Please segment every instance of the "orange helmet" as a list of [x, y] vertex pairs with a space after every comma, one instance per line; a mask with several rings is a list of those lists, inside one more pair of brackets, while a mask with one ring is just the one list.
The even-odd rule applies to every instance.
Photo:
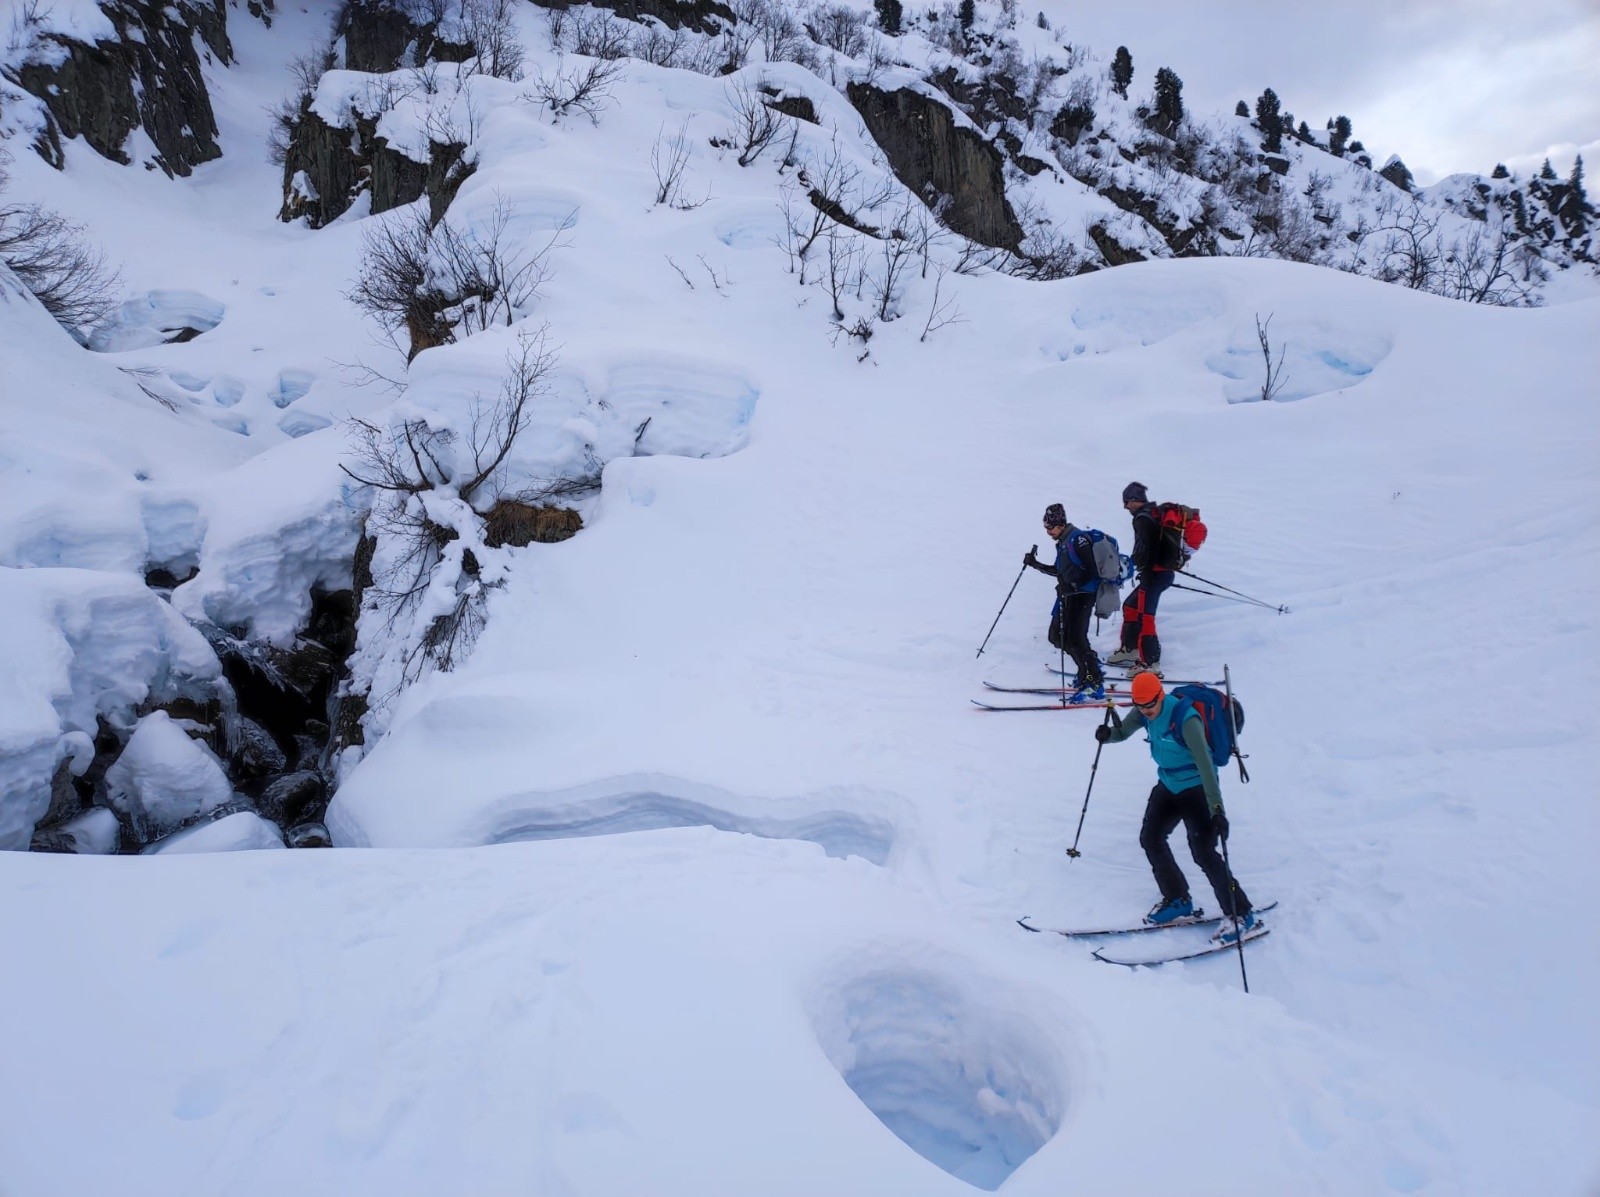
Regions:
[[1161, 681], [1154, 673], [1146, 671], [1137, 674], [1132, 678], [1131, 691], [1133, 701], [1137, 704], [1148, 704], [1159, 700], [1165, 692]]

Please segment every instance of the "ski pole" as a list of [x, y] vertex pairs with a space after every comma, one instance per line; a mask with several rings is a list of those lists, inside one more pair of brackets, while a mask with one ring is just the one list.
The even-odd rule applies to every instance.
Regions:
[[1244, 755], [1238, 745], [1238, 726], [1231, 689], [1231, 678], [1227, 664], [1225, 662], [1223, 684], [1228, 707], [1228, 718], [1230, 722], [1230, 733], [1231, 751], [1238, 764], [1241, 783], [1248, 784], [1250, 779], [1244, 764]]
[[[1081, 854], [1077, 847], [1084, 823], [1101, 753], [1104, 746], [1103, 742], [1098, 744], [1091, 769], [1091, 773], [1073, 845], [1065, 851], [1070, 858], [1077, 859]], [[1114, 707], [1108, 698], [1106, 713], [1101, 726], [1109, 727], [1115, 715]]]
[[1263, 601], [1243, 596], [1237, 597], [1185, 585], [1176, 581], [1170, 584], [1174, 588], [1183, 589], [1210, 597], [1214, 597], [1227, 601], [1232, 601], [1261, 606], [1281, 614], [1289, 612], [1286, 606], [1274, 606]]
[[1194, 574], [1184, 570], [1185, 575], [1193, 580], [1239, 596], [1250, 601], [1276, 610], [1280, 613], [1288, 613], [1288, 607], [1284, 605], [1274, 605], [1251, 597], [1231, 588]]
[[[1222, 854], [1230, 885], [1230, 917], [1234, 918], [1234, 926], [1244, 992], [1249, 993], [1243, 950], [1243, 933], [1237, 922], [1237, 882], [1231, 869], [1226, 836], [1221, 836]], [[1230, 737], [1232, 752], [1238, 761], [1242, 783], [1248, 783], [1249, 779], [1243, 763], [1243, 755], [1238, 746], [1238, 730], [1236, 722], [1231, 691], [1231, 676], [1228, 665], [1224, 663], [1224, 689], [1227, 700]]]
[[1237, 920], [1237, 898], [1238, 886], [1232, 870], [1229, 858], [1226, 836], [1220, 836], [1223, 860], [1230, 879], [1229, 910], [1230, 917], [1234, 920], [1235, 942], [1238, 952], [1244, 993], [1249, 993], [1248, 982], [1243, 950], [1243, 932]]
[[[1063, 707], [1069, 705], [1066, 683], [1066, 673], [1065, 669], [1066, 653], [1065, 645], [1067, 630], [1066, 625], [1067, 621], [1066, 596], [1058, 590], [1055, 625], [1059, 636], [1060, 652], [1060, 671], [1063, 682], [1061, 701]], [[1074, 682], [1080, 680], [1074, 675]]]
[[[999, 611], [976, 655], [980, 658], [1002, 614], [1027, 568], [1027, 564], [1025, 562], [1018, 574]], [[1036, 553], [1037, 545], [1030, 548], [1030, 553]]]

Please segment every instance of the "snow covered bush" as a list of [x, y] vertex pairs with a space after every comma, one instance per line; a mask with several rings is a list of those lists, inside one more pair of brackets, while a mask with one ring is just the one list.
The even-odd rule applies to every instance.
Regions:
[[472, 401], [461, 431], [428, 416], [399, 414], [387, 425], [360, 419], [351, 421], [356, 448], [346, 474], [375, 493], [367, 530], [373, 544], [369, 585], [365, 588], [353, 675], [367, 686], [369, 708], [376, 711], [430, 669], [450, 670], [470, 650], [484, 624], [486, 597], [505, 579], [506, 551], [490, 546], [483, 512], [504, 497], [502, 468], [544, 394], [556, 359], [542, 330], [521, 332], [506, 359], [507, 371], [498, 397]]
[[530, 307], [547, 275], [547, 259], [568, 226], [562, 225], [542, 246], [534, 247], [510, 234], [511, 212], [506, 204], [498, 201], [486, 220], [469, 228], [442, 219], [436, 226], [423, 206], [415, 204], [392, 218], [373, 220], [364, 237], [361, 273], [346, 297], [379, 322], [392, 339], [403, 331], [408, 341], [404, 348], [408, 362], [425, 348], [455, 342], [458, 329], [468, 335], [495, 325], [510, 325]]

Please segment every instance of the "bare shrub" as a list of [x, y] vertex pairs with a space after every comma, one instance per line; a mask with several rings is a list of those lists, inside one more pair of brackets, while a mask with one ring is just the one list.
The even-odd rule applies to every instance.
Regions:
[[935, 269], [935, 285], [927, 318], [918, 342], [925, 342], [931, 334], [946, 326], [965, 322], [966, 318], [957, 306], [952, 298], [942, 295], [944, 285], [948, 271], [946, 267], [940, 266]]
[[1484, 225], [1477, 225], [1466, 236], [1451, 243], [1445, 257], [1441, 272], [1442, 293], [1463, 301], [1501, 306], [1540, 306], [1542, 299], [1534, 288], [1549, 277], [1534, 247], [1519, 242], [1506, 227], [1491, 229]]
[[652, 65], [669, 68], [681, 66], [685, 55], [686, 36], [682, 28], [670, 30], [656, 22], [650, 21], [642, 32], [631, 41], [630, 56]]
[[535, 247], [510, 231], [510, 208], [499, 202], [487, 222], [475, 229], [463, 229], [446, 220], [432, 227], [425, 209], [419, 204], [392, 218], [374, 220], [365, 233], [360, 275], [346, 296], [380, 325], [400, 349], [399, 334], [404, 331], [408, 342], [403, 348], [409, 362], [424, 349], [456, 341], [458, 328], [468, 335], [498, 324], [511, 324], [529, 309], [548, 273], [548, 255], [571, 225], [570, 218], [544, 245]]
[[842, 4], [825, 4], [813, 9], [806, 23], [807, 30], [816, 42], [848, 58], [859, 58], [867, 47], [867, 15]]
[[570, 20], [574, 52], [585, 56], [608, 61], [614, 61], [628, 56], [630, 52], [630, 39], [628, 24], [609, 10], [591, 8], [585, 12], [573, 14]]
[[687, 118], [670, 138], [662, 126], [651, 152], [651, 165], [657, 184], [654, 204], [667, 206], [686, 211], [704, 204], [710, 195], [694, 200], [688, 199], [684, 189], [688, 158]]
[[1287, 345], [1280, 346], [1275, 360], [1269, 337], [1271, 314], [1263, 321], [1257, 313], [1255, 320], [1258, 342], [1264, 358], [1264, 377], [1259, 396], [1261, 401], [1270, 402], [1276, 399], [1288, 380], [1283, 365]]
[[373, 668], [388, 688], [380, 702], [431, 668], [448, 670], [461, 661], [484, 626], [488, 593], [503, 582], [503, 571], [485, 569], [488, 544], [486, 521], [473, 505], [491, 501], [502, 481], [503, 465], [547, 389], [555, 359], [544, 329], [522, 333], [506, 359], [506, 373], [496, 399], [472, 401], [464, 445], [453, 430], [414, 416], [385, 426], [359, 418], [351, 420], [352, 462], [340, 466], [355, 482], [377, 491], [367, 529], [378, 541], [372, 560], [372, 581], [363, 595], [363, 617], [381, 619], [392, 659]]
[[1426, 207], [1412, 196], [1401, 202], [1386, 201], [1380, 209], [1379, 222], [1372, 231], [1378, 238], [1377, 255], [1374, 264], [1375, 276], [1382, 281], [1398, 283], [1413, 289], [1433, 291], [1439, 282], [1444, 255], [1437, 233], [1442, 214]]
[[8, 32], [5, 57], [12, 61], [18, 60], [33, 46], [51, 13], [50, 6], [42, 0], [22, 0], [12, 11]]
[[597, 124], [599, 114], [609, 100], [611, 89], [623, 75], [624, 64], [613, 59], [596, 59], [586, 65], [576, 65], [566, 69], [558, 68], [555, 76], [547, 77], [536, 70], [531, 82], [531, 93], [525, 93], [524, 97], [545, 106], [555, 121], [572, 112], [581, 113]]
[[[4, 261], [51, 315], [68, 330], [81, 334], [105, 317], [116, 306], [120, 275], [108, 262], [102, 250], [87, 240], [84, 228], [37, 204], [0, 204], [0, 261]], [[0, 194], [8, 184], [7, 157], [0, 151]]]
[[519, 6], [518, 0], [460, 0], [458, 23], [461, 39], [473, 46], [475, 66], [478, 71], [493, 77], [515, 81], [522, 78], [525, 50], [517, 36], [515, 14]]
[[752, 44], [760, 47], [766, 62], [789, 61], [808, 66], [815, 64], [815, 50], [804, 28], [785, 6], [772, 0], [737, 0], [732, 6], [738, 22], [750, 31]]
[[267, 143], [269, 162], [281, 166], [285, 163], [294, 134], [310, 106], [321, 78], [329, 70], [333, 69], [337, 60], [333, 46], [330, 41], [319, 48], [306, 51], [291, 60], [288, 68], [296, 84], [293, 93], [267, 109], [269, 120]]
[[825, 287], [830, 300], [832, 317], [835, 322], [844, 320], [843, 300], [852, 287], [859, 289], [861, 273], [861, 237], [852, 231], [835, 224], [830, 226], [827, 232], [827, 272], [825, 278]]
[[748, 167], [793, 124], [793, 119], [777, 112], [767, 104], [759, 86], [744, 80], [727, 89], [727, 96], [734, 113], [734, 125], [721, 144], [738, 150], [737, 161], [741, 167]]
[[869, 274], [867, 284], [875, 301], [875, 317], [882, 322], [888, 322], [898, 317], [905, 275], [915, 263], [917, 254], [915, 244], [897, 227], [878, 242], [877, 269]]

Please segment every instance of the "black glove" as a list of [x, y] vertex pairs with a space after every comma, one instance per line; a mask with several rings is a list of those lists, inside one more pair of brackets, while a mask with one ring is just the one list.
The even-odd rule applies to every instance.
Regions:
[[1040, 563], [1035, 554], [1035, 549], [1031, 548], [1023, 557], [1023, 565], [1039, 569]]
[[1102, 724], [1095, 729], [1095, 739], [1100, 744], [1104, 744], [1109, 742], [1111, 738], [1111, 730], [1106, 724]]
[[1226, 841], [1229, 835], [1229, 822], [1224, 809], [1219, 808], [1211, 814], [1211, 826], [1221, 840]]

